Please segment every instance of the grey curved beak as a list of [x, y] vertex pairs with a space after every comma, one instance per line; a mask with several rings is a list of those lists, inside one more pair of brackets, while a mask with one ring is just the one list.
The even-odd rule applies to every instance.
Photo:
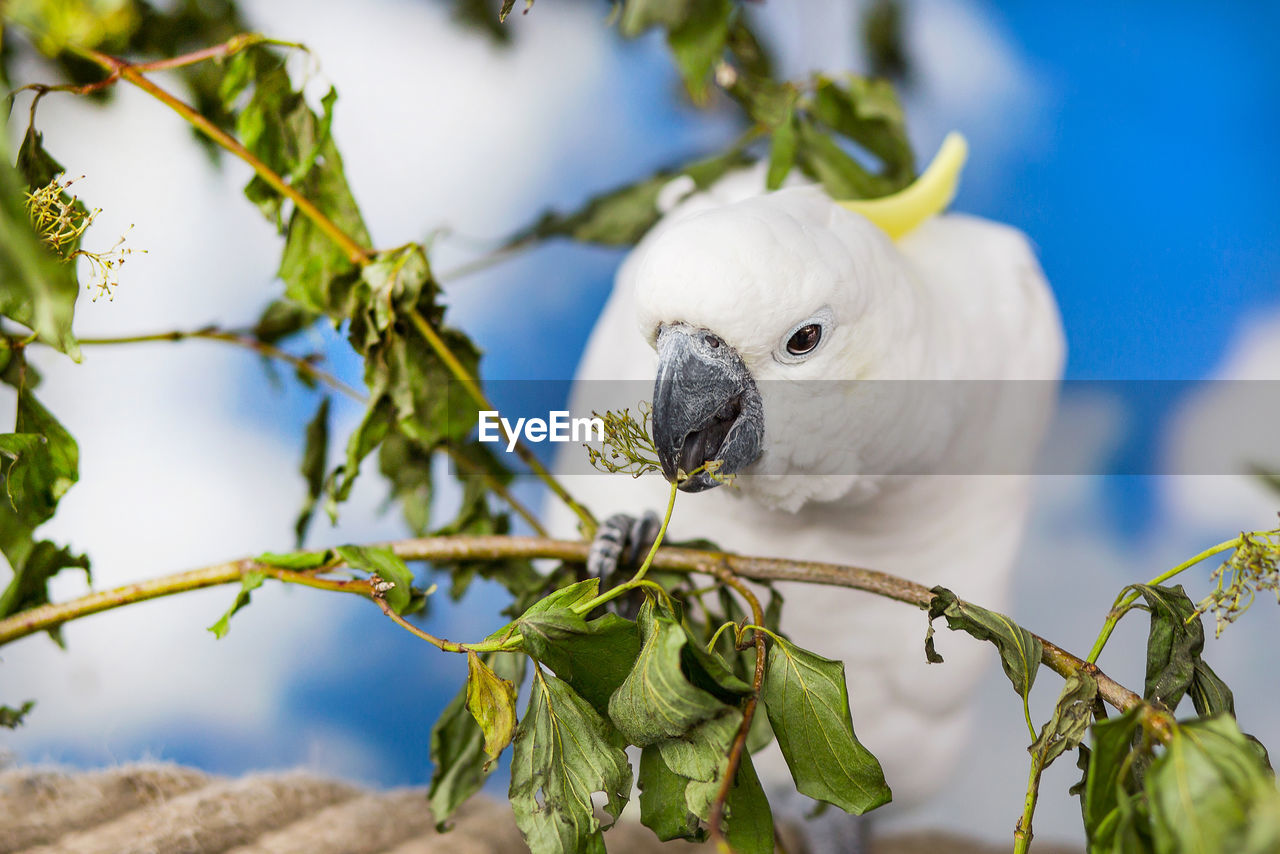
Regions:
[[[672, 324], [661, 327], [657, 342], [659, 365], [654, 389], [652, 423], [657, 452], [666, 478], [675, 482], [678, 472], [688, 473], [713, 460], [722, 462], [716, 477], [740, 472], [759, 459], [763, 446], [763, 404], [756, 384], [737, 352], [712, 332], [681, 324]], [[720, 485], [720, 480], [703, 471], [687, 479], [679, 488], [685, 492], [697, 492]]]

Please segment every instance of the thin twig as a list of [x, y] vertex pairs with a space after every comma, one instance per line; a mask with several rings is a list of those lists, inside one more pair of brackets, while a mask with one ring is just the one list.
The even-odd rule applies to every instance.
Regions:
[[191, 339], [199, 339], [224, 342], [248, 349], [262, 356], [287, 363], [303, 374], [336, 390], [357, 402], [363, 403], [367, 400], [362, 393], [333, 375], [319, 368], [309, 359], [297, 356], [265, 342], [251, 335], [239, 332], [214, 328], [185, 331], [180, 330], [125, 336], [86, 338], [77, 339], [81, 345], [97, 346], [154, 342], [175, 342]]
[[402, 628], [418, 637], [447, 652], [462, 652], [466, 649], [462, 644], [442, 639], [428, 633], [410, 623], [394, 610], [381, 595], [373, 598], [384, 614]]
[[[1140, 595], [1137, 591], [1120, 594], [1107, 616], [1103, 626], [1094, 644], [1086, 658], [1088, 662], [1096, 662], [1118, 622], [1128, 611]], [[1240, 546], [1243, 538], [1238, 536], [1207, 549], [1148, 581], [1147, 585], [1159, 585], [1208, 558]]]
[[[730, 749], [725, 773], [710, 811], [708, 821], [711, 838], [715, 841], [719, 851], [726, 854], [731, 851], [722, 828], [726, 803], [737, 774], [761, 691], [765, 672], [766, 652], [764, 631], [752, 630], [753, 642], [756, 649], [755, 667], [751, 692], [742, 710], [742, 720]], [[763, 626], [764, 616], [758, 597], [729, 570], [726, 564], [715, 573], [716, 577], [736, 591], [749, 604], [754, 624]]]
[[[860, 590], [926, 609], [933, 596], [927, 586], [875, 570], [829, 563], [734, 555], [730, 553], [664, 546], [655, 553], [652, 566], [657, 569], [701, 573], [714, 576], [725, 563], [737, 577], [760, 581], [791, 581], [831, 585]], [[210, 586], [239, 582], [244, 571], [272, 569], [246, 558], [91, 594], [62, 603], [42, 605], [0, 620], [0, 646], [23, 637], [93, 614], [125, 605]], [[590, 547], [588, 542], [532, 537], [498, 536], [456, 536], [417, 538], [374, 544], [391, 550], [406, 561], [499, 560], [509, 558], [548, 558], [584, 564]], [[1063, 677], [1085, 668], [1098, 682], [1100, 697], [1122, 712], [1142, 704], [1142, 698], [1113, 680], [1094, 666], [1040, 637], [1043, 646], [1042, 663]]]
[[446, 451], [455, 464], [466, 471], [469, 476], [480, 477], [489, 491], [499, 496], [509, 507], [526, 521], [538, 536], [549, 536], [548, 532], [530, 509], [518, 499], [507, 485], [477, 464], [467, 458], [451, 445], [446, 445]]
[[218, 127], [198, 111], [146, 77], [133, 64], [90, 49], [70, 45], [69, 50], [136, 86], [171, 108], [212, 141], [252, 167], [259, 177], [281, 195], [293, 202], [299, 212], [308, 218], [328, 237], [341, 248], [351, 263], [360, 266], [372, 259], [372, 252], [354, 240], [311, 202], [236, 139]]

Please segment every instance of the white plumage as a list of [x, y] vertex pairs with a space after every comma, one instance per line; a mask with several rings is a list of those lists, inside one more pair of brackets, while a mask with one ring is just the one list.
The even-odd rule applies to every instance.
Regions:
[[[1063, 338], [1055, 303], [1026, 238], [1013, 228], [955, 213], [932, 217], [895, 243], [863, 216], [841, 208], [814, 185], [763, 193], [763, 167], [729, 175], [712, 189], [680, 199], [626, 260], [580, 364], [573, 408], [634, 408], [653, 382], [657, 360], [652, 344], [660, 323], [681, 323], [710, 330], [736, 350], [758, 384], [764, 407], [764, 454], [730, 487], [679, 497], [671, 526], [672, 539], [707, 537], [734, 552], [860, 565], [951, 588], [966, 600], [1003, 610], [1028, 503], [1027, 462], [1011, 458], [1039, 441], [1063, 366]], [[969, 724], [971, 695], [983, 668], [995, 662], [991, 648], [965, 638], [939, 640], [946, 664], [926, 665], [922, 648], [926, 618], [917, 610], [858, 591], [784, 583], [783, 627], [802, 646], [845, 662], [856, 732], [882, 763], [897, 805], [917, 803], [942, 787], [962, 750]], [[601, 518], [618, 511], [638, 515], [664, 506], [669, 486], [660, 476], [573, 475], [566, 486]], [[831, 320], [818, 349], [804, 362], [790, 363], [779, 353], [790, 330], [816, 313]], [[788, 773], [776, 753], [756, 760], [767, 785]], [[1039, 382], [828, 383], [823, 380], [1026, 380]], [[556, 533], [572, 534], [572, 518], [554, 507]], [[676, 181], [664, 195], [668, 201], [690, 189]], [[636, 380], [642, 383], [583, 384], [589, 380]]]

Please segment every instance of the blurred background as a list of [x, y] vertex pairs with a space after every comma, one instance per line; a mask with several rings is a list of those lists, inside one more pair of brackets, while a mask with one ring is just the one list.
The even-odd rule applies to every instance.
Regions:
[[[1280, 172], [1273, 157], [1280, 134], [1280, 56], [1273, 49], [1280, 8], [1264, 3], [995, 4], [978, 0], [904, 0], [902, 22], [909, 73], [902, 93], [918, 158], [926, 163], [947, 130], [963, 130], [973, 150], [954, 208], [1013, 224], [1031, 236], [1062, 307], [1072, 379], [1280, 379]], [[436, 234], [432, 260], [439, 272], [463, 264], [552, 205], [568, 210], [594, 194], [727, 145], [738, 133], [732, 112], [691, 108], [659, 35], [625, 43], [609, 25], [606, 4], [545, 1], [508, 21], [509, 45], [452, 21], [447, 4], [422, 0], [243, 0], [242, 9], [258, 31], [307, 44], [319, 61], [311, 72], [339, 89], [334, 131], [376, 246], [392, 246]], [[35, 636], [3, 650], [4, 701], [39, 700], [23, 728], [0, 732], [0, 747], [18, 761], [92, 767], [151, 757], [225, 773], [296, 766], [381, 786], [427, 782], [429, 726], [465, 679], [465, 664], [397, 630], [365, 602], [267, 585], [220, 642], [205, 630], [233, 600], [234, 590], [215, 589], [118, 610], [66, 626], [67, 651]], [[303, 429], [319, 398], [275, 381], [252, 354], [211, 342], [86, 348], [81, 366], [48, 351], [31, 355], [45, 377], [41, 398], [81, 442], [81, 478], [42, 533], [91, 555], [98, 588], [264, 550], [288, 550], [304, 484], [297, 474]], [[113, 300], [79, 300], [75, 328], [82, 337], [251, 324], [275, 293], [279, 239], [241, 195], [248, 169], [230, 159], [215, 168], [179, 118], [138, 92], [121, 86], [108, 106], [52, 94], [39, 110], [46, 144], [101, 213], [89, 238], [109, 242], [132, 222], [129, 244], [150, 252], [130, 259]], [[1116, 592], [1242, 530], [1275, 527], [1280, 498], [1253, 478], [1226, 472], [1214, 476], [1043, 476], [1019, 565], [1013, 617], [1070, 650], [1086, 652]], [[560, 242], [542, 246], [448, 286], [452, 319], [482, 345], [487, 380], [570, 378], [623, 252]], [[1006, 841], [1021, 807], [1027, 768], [1022, 713], [992, 655], [981, 720], [958, 783], [930, 808], [893, 819]], [[1155, 408], [1093, 391], [1065, 395], [1059, 421], [1086, 471], [1122, 471], [1133, 454], [1171, 461], [1222, 425], [1211, 385], [1197, 385]], [[748, 9], [788, 77], [816, 70], [867, 70], [859, 2], [767, 0]], [[1205, 653], [1235, 692], [1241, 725], [1274, 749], [1280, 744], [1280, 687], [1269, 665], [1280, 634], [1275, 606], [1264, 601]], [[365, 476], [336, 528], [314, 524], [310, 546], [404, 536], [379, 479]], [[445, 637], [476, 638], [495, 627], [505, 594], [478, 583], [460, 606], [437, 605], [425, 627]], [[1045, 774], [1036, 838], [1078, 839], [1078, 803], [1065, 792], [1079, 772], [1064, 760]], [[1141, 684], [1146, 620], [1136, 615], [1123, 624], [1101, 665], [1122, 682]], [[359, 364], [338, 338], [308, 342], [330, 352], [329, 369], [359, 386]], [[1274, 422], [1260, 421], [1246, 460], [1280, 463]], [[335, 447], [360, 418], [359, 405], [335, 397]], [[1047, 676], [1032, 695], [1035, 717], [1046, 720], [1059, 687]], [[56, 581], [55, 599], [84, 593], [84, 581], [69, 576]], [[1194, 600], [1206, 593], [1208, 566], [1187, 584]], [[9, 131], [25, 128], [25, 101], [18, 101]], [[34, 66], [14, 73], [16, 83], [44, 79]], [[540, 487], [522, 481], [518, 490], [536, 505]], [[972, 640], [945, 635], [938, 648]]]

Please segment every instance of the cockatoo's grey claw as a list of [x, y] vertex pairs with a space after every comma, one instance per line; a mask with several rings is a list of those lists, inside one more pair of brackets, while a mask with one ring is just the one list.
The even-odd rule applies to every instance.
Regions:
[[630, 578], [643, 562], [657, 535], [660, 525], [660, 518], [651, 510], [639, 518], [621, 513], [610, 516], [599, 527], [589, 550], [586, 565], [588, 576], [600, 578], [602, 591], [618, 585]]

